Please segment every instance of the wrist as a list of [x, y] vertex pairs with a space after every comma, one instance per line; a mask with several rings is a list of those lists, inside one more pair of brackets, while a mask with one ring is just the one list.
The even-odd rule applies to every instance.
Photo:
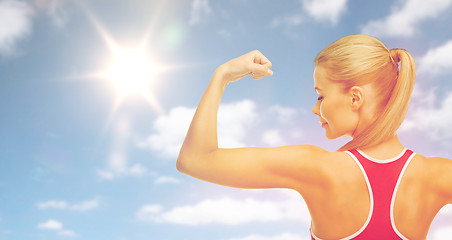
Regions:
[[227, 86], [230, 81], [230, 74], [228, 73], [227, 66], [223, 65], [220, 65], [215, 71], [212, 78], [212, 81], [214, 81], [220, 84], [225, 87]]

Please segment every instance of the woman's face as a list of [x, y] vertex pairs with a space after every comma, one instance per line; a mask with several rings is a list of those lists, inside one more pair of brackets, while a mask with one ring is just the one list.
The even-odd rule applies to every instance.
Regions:
[[345, 91], [341, 88], [341, 85], [332, 81], [328, 80], [327, 75], [328, 77], [325, 67], [317, 66], [314, 72], [314, 85], [315, 89], [318, 94], [318, 99], [312, 110], [313, 113], [319, 117], [319, 121], [326, 132], [326, 137], [329, 139], [333, 139], [345, 136], [352, 136], [358, 124], [359, 117], [356, 112], [352, 110], [352, 100], [350, 94]]

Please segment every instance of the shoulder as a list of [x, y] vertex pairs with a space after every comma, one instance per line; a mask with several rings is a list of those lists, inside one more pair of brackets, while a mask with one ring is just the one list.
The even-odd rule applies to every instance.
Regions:
[[443, 174], [452, 175], [450, 171], [452, 168], [452, 159], [445, 158], [441, 157], [427, 157], [420, 154], [416, 154], [413, 159], [413, 162], [419, 170], [420, 171], [424, 172], [424, 175], [429, 175], [431, 178], [432, 174], [437, 174], [441, 175]]
[[260, 154], [263, 158], [272, 159], [278, 159], [280, 161], [297, 165], [301, 164], [306, 165], [318, 164], [329, 159], [332, 153], [320, 147], [312, 145], [286, 145], [288, 146], [283, 146], [271, 148], [258, 148]]
[[[266, 163], [264, 165], [270, 166], [271, 171], [278, 172], [287, 176], [293, 176], [298, 179], [299, 182], [303, 182], [311, 184], [316, 183], [323, 184], [334, 174], [335, 164], [340, 156], [345, 156], [348, 154], [336, 152], [331, 152], [317, 146], [311, 145], [289, 145], [273, 148], [268, 148], [261, 152], [260, 154]], [[274, 161], [274, 159], [278, 159], [278, 161]]]
[[452, 203], [452, 159], [445, 158], [439, 157], [426, 157], [419, 154], [416, 154], [413, 160], [414, 169], [416, 174], [422, 181], [425, 188], [436, 193], [437, 196], [445, 201], [445, 203]]
[[[422, 159], [426, 169], [428, 169], [432, 177], [436, 177], [440, 179], [447, 180], [449, 181], [447, 185], [448, 188], [452, 189], [450, 186], [452, 186], [452, 159], [445, 158], [439, 157], [427, 157], [421, 156], [421, 160]], [[437, 182], [440, 183], [442, 182]]]
[[331, 152], [324, 149], [320, 147], [312, 145], [290, 145], [288, 146], [281, 147], [282, 150], [280, 152], [276, 152], [277, 154], [282, 153], [289, 153], [288, 156], [291, 156], [291, 159], [294, 160], [294, 164], [300, 164], [322, 169], [323, 168], [331, 169], [331, 164], [333, 164], [339, 160], [349, 157], [345, 152]]
[[331, 152], [320, 147], [311, 145], [292, 145], [282, 147], [282, 151], [275, 153], [278, 154], [287, 154], [286, 156], [291, 156], [283, 159], [288, 162], [287, 166], [296, 174], [300, 181], [311, 184], [314, 182], [321, 184], [325, 187], [336, 181], [338, 176], [349, 171], [354, 168], [356, 164], [346, 152]]

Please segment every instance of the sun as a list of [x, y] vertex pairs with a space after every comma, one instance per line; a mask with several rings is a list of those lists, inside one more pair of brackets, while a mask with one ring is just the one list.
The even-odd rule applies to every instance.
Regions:
[[153, 80], [160, 69], [140, 47], [135, 49], [116, 49], [113, 53], [111, 61], [105, 70], [103, 76], [106, 79], [112, 84], [116, 91], [118, 99], [121, 101], [130, 96], [135, 96], [137, 95], [145, 97], [148, 101], [152, 97], [151, 91]]
[[91, 75], [95, 78], [105, 80], [112, 86], [116, 93], [116, 100], [114, 106], [113, 113], [117, 110], [121, 103], [132, 97], [143, 97], [153, 108], [159, 112], [161, 111], [160, 107], [154, 96], [153, 92], [155, 87], [156, 79], [159, 73], [163, 72], [167, 67], [156, 62], [152, 57], [152, 52], [149, 48], [149, 32], [135, 44], [124, 46], [117, 43], [95, 18], [91, 16], [91, 20], [103, 39], [110, 53], [109, 57], [105, 63], [104, 68]]

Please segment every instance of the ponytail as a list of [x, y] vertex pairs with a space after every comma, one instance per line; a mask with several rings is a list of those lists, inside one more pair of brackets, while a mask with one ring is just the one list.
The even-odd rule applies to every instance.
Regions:
[[367, 128], [360, 132], [349, 142], [340, 148], [339, 151], [369, 147], [380, 143], [395, 135], [395, 133], [402, 123], [407, 112], [412, 91], [414, 86], [415, 76], [415, 63], [413, 58], [405, 49], [394, 49], [388, 50], [378, 39], [364, 35], [351, 35], [338, 40], [320, 52], [315, 61], [316, 65], [323, 64], [329, 69], [331, 69], [332, 80], [341, 82], [348, 89], [353, 86], [358, 86], [371, 83], [376, 91], [379, 98], [375, 101], [379, 101], [380, 111], [376, 113], [376, 118]]
[[377, 144], [395, 135], [396, 130], [401, 126], [407, 112], [412, 91], [414, 86], [415, 74], [415, 63], [413, 58], [405, 49], [391, 49], [389, 52], [389, 58], [392, 63], [397, 66], [400, 61], [400, 69], [398, 72], [395, 85], [381, 115], [379, 115], [375, 121], [363, 131], [356, 136], [349, 142], [339, 149], [341, 151], [352, 149], [367, 147]]

